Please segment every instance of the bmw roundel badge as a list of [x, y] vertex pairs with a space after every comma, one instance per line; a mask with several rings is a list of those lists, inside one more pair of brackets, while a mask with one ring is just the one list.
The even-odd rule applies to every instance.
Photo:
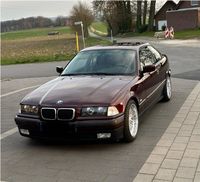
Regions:
[[62, 100], [58, 100], [56, 104], [62, 104], [64, 102]]

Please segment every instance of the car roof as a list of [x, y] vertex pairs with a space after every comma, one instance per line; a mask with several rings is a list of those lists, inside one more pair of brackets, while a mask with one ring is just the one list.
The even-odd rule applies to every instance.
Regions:
[[138, 51], [137, 50], [141, 47], [142, 47], [146, 45], [146, 46], [150, 45], [149, 43], [137, 42], [119, 42], [112, 45], [108, 46], [101, 46], [99, 45], [86, 48], [82, 50], [81, 49], [81, 53], [83, 51], [96, 50], [115, 49], [127, 49], [131, 50], [130, 49]]

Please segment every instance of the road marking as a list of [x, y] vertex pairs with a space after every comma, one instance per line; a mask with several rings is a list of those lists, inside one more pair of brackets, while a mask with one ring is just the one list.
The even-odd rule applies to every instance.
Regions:
[[[34, 85], [36, 86], [32, 86], [24, 88], [10, 92], [6, 94], [0, 95], [0, 98], [14, 94], [19, 92], [33, 88], [40, 86], [41, 85]], [[1, 140], [17, 132], [18, 130], [18, 128], [16, 127], [14, 128], [9, 130], [5, 132], [0, 135], [0, 140]]]
[[17, 132], [18, 130], [18, 128], [16, 127], [14, 128], [9, 130], [5, 132], [0, 135], [0, 140], [1, 140]]
[[10, 92], [2, 95], [0, 95], [0, 98], [14, 94], [19, 92], [33, 88], [40, 86], [41, 85], [34, 85], [36, 86], [32, 86], [24, 88]]

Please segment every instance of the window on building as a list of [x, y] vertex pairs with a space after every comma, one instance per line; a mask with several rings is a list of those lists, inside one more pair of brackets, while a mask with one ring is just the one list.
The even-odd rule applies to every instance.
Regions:
[[191, 0], [191, 6], [195, 6], [199, 4], [198, 0]]

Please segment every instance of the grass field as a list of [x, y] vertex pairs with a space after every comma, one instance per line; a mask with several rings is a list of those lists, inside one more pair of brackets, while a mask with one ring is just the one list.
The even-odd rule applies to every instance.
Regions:
[[175, 32], [175, 38], [180, 39], [185, 39], [196, 38], [200, 38], [200, 27], [199, 29], [187, 30], [183, 31]]
[[93, 24], [91, 25], [94, 29], [106, 34], [107, 34], [107, 25], [103, 22], [93, 22], [95, 23], [91, 23]]
[[[73, 31], [68, 27], [61, 27], [59, 28], [33, 29], [29, 30], [12, 32], [6, 33], [1, 34], [2, 38], [1, 45], [1, 65], [15, 64], [22, 63], [45, 62], [50, 61], [69, 60], [76, 54], [76, 50], [75, 37]], [[86, 46], [99, 45], [106, 45], [110, 43], [108, 41], [92, 38], [86, 38]], [[59, 35], [49, 36], [47, 34], [52, 31], [59, 31], [60, 33]], [[80, 37], [80, 47], [82, 47], [82, 40]]]
[[93, 22], [90, 27], [90, 30], [94, 33], [100, 36], [107, 36], [108, 32], [107, 31], [107, 27], [106, 23], [102, 22]]

